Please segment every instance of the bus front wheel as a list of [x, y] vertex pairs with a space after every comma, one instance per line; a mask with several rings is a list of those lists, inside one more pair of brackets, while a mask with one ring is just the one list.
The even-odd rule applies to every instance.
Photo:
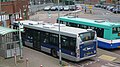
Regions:
[[55, 49], [51, 49], [51, 53], [53, 57], [57, 57], [57, 50]]

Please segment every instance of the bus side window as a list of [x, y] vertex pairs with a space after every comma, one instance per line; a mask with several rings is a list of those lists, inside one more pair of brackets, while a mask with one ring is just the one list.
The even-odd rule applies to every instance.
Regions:
[[62, 24], [63, 24], [63, 21], [62, 20], [58, 20], [57, 18], [57, 23], [61, 22], [59, 23]]
[[87, 29], [89, 27], [85, 25], [80, 25], [80, 28]]
[[63, 21], [60, 20], [60, 24], [63, 24]]
[[67, 23], [66, 21], [66, 26], [70, 26], [68, 21]]
[[77, 28], [79, 28], [79, 24], [77, 24]]
[[53, 45], [58, 46], [58, 41], [59, 39], [57, 34], [55, 34], [51, 33], [50, 36], [50, 44]]
[[30, 32], [33, 32], [33, 29], [26, 28], [26, 31], [25, 40], [26, 38], [29, 39], [29, 42], [33, 42], [33, 33]]
[[69, 43], [69, 38], [66, 36], [61, 36], [61, 41], [62, 47], [63, 49], [67, 49], [68, 51], [69, 47], [68, 49]]
[[72, 23], [69, 23], [69, 26], [72, 27]]
[[104, 34], [104, 29], [102, 28], [97, 28], [96, 31], [97, 32], [97, 36], [103, 38]]
[[66, 22], [65, 21], [61, 22], [66, 25]]
[[89, 27], [88, 25], [88, 29], [91, 29], [90, 25]]
[[84, 29], [84, 25], [80, 25], [82, 26], [80, 27]]
[[58, 20], [57, 18], [57, 23], [59, 23]]
[[71, 37], [70, 39], [69, 50], [73, 51], [74, 52], [75, 52], [76, 46], [76, 39]]
[[118, 29], [119, 33], [120, 31], [120, 26]]
[[49, 33], [47, 32], [42, 32], [41, 36], [43, 36], [41, 38], [43, 43], [49, 43]]
[[78, 28], [81, 28], [82, 25], [80, 24], [78, 24]]
[[86, 29], [88, 29], [88, 26], [86, 26]]
[[92, 27], [90, 28], [94, 30], [95, 28], [96, 27]]
[[112, 29], [112, 33], [116, 33], [120, 32], [120, 28], [119, 27], [115, 27], [113, 28]]

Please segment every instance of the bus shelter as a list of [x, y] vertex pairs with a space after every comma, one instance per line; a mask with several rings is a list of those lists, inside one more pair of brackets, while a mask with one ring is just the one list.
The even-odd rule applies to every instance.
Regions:
[[0, 56], [4, 57], [5, 58], [9, 58], [14, 56], [15, 54], [16, 56], [20, 55], [20, 48], [19, 44], [20, 42], [19, 35], [19, 31], [17, 30], [4, 27], [1, 27], [0, 25]]

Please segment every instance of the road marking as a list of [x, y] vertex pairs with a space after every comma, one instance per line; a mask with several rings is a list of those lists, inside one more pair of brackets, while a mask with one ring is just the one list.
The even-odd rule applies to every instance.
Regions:
[[100, 67], [109, 67], [104, 65], [103, 65]]
[[102, 55], [98, 57], [98, 58], [109, 61], [113, 61], [118, 58], [107, 55]]
[[76, 67], [74, 66], [63, 66], [66, 67]]

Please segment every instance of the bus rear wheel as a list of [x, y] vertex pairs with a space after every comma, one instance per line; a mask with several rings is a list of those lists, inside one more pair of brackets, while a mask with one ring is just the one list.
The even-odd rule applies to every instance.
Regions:
[[56, 49], [51, 49], [51, 54], [53, 57], [57, 57], [57, 53]]

